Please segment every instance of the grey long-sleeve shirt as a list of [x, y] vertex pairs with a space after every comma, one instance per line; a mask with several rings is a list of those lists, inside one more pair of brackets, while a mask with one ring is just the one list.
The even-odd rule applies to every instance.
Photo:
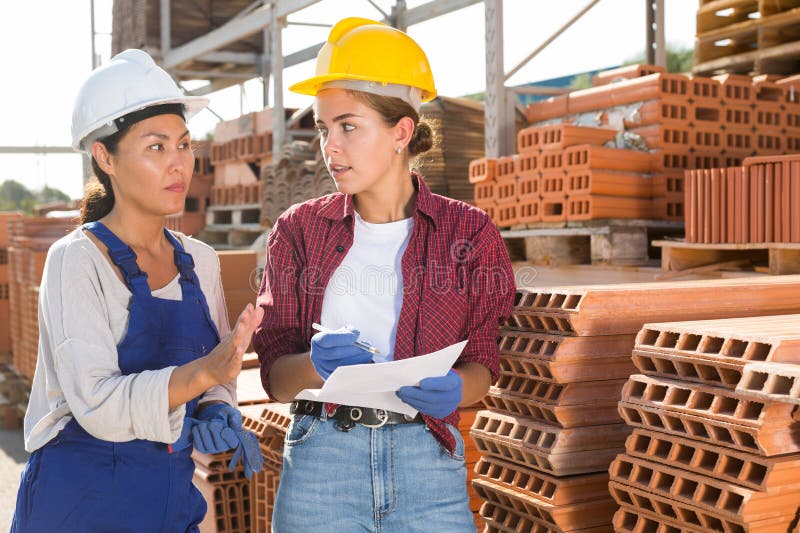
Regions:
[[[118, 442], [141, 439], [167, 443], [174, 442], [181, 433], [185, 409], [182, 405], [170, 411], [168, 404], [168, 384], [174, 367], [121, 376], [116, 347], [125, 336], [129, 314], [130, 291], [118, 276], [117, 270], [80, 227], [53, 244], [48, 253], [39, 295], [39, 343], [37, 364], [24, 425], [25, 448], [31, 453], [51, 440], [74, 416], [86, 431], [100, 439]], [[195, 270], [208, 303], [210, 314], [223, 338], [230, 330], [220, 277], [219, 259], [213, 249], [198, 240], [176, 233], [186, 250], [195, 260]], [[202, 397], [206, 400], [220, 400], [236, 406], [236, 381], [210, 389]], [[177, 276], [165, 286], [153, 292], [156, 297], [177, 300], [181, 298], [180, 283]]]

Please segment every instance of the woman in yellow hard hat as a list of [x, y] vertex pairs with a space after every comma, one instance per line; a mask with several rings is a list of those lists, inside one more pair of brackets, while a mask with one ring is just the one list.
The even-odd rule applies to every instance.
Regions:
[[507, 252], [495, 226], [484, 212], [457, 201], [432, 194], [419, 174], [409, 170], [410, 159], [431, 149], [433, 130], [419, 118], [420, 104], [437, 96], [426, 54], [407, 34], [369, 19], [348, 18], [336, 23], [318, 56], [315, 76], [289, 89], [315, 97], [314, 110], [324, 159], [339, 192], [291, 207], [278, 219], [268, 239], [265, 269], [258, 304], [266, 313], [253, 339], [262, 367], [263, 384], [272, 398], [289, 403], [301, 390], [319, 388], [339, 366], [408, 359], [467, 341], [451, 371], [396, 390], [396, 395], [416, 416], [375, 408], [371, 401], [354, 401], [352, 406], [296, 400], [291, 407], [295, 416], [286, 436], [283, 467], [273, 517], [275, 532], [408, 531], [462, 532], [476, 529], [468, 504], [463, 440], [458, 430], [459, 406], [471, 405], [483, 397], [499, 370], [498, 326], [511, 312], [515, 283]]
[[194, 160], [186, 119], [206, 105], [205, 99], [185, 96], [171, 77], [142, 50], [125, 50], [91, 73], [80, 89], [73, 112], [72, 131], [74, 148], [89, 154], [97, 179], [90, 182], [82, 211], [82, 225], [53, 244], [47, 253], [39, 299], [39, 353], [24, 425], [25, 447], [32, 454], [22, 476], [11, 532], [98, 531], [197, 531], [207, 506], [193, 482], [193, 448], [209, 454], [236, 448], [248, 475], [260, 468], [261, 456], [255, 436], [242, 430], [242, 416], [236, 407], [235, 380], [260, 313], [249, 303], [230, 332], [220, 279], [219, 260], [209, 245], [164, 228], [166, 215], [182, 211], [191, 180]]

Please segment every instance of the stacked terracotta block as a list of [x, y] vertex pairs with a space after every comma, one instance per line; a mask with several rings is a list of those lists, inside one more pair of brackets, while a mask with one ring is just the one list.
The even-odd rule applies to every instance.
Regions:
[[473, 187], [465, 178], [471, 160], [481, 157], [484, 153], [484, 126], [485, 118], [483, 105], [476, 101], [464, 98], [439, 97], [422, 105], [420, 113], [421, 119], [433, 125], [436, 141], [431, 149], [423, 154], [415, 163], [424, 177], [426, 184], [434, 193], [471, 203], [473, 199]]
[[643, 374], [635, 375], [626, 383], [618, 409], [627, 422], [636, 429], [626, 443], [626, 453], [619, 456], [610, 467], [610, 491], [621, 507], [613, 522], [618, 531], [654, 530], [658, 527], [711, 531], [788, 531], [800, 508], [800, 425], [793, 414], [796, 406], [779, 398], [761, 396], [782, 391], [778, 378], [765, 392], [758, 378], [748, 383], [758, 385], [752, 393], [740, 385], [749, 365], [800, 362], [800, 315], [648, 324], [638, 334], [633, 355], [636, 366]]
[[195, 156], [195, 163], [191, 182], [186, 197], [184, 210], [180, 213], [166, 217], [166, 224], [169, 229], [182, 232], [188, 235], [196, 235], [206, 224], [206, 208], [209, 203], [211, 189], [214, 178], [214, 169], [211, 163], [210, 150], [210, 143], [206, 141], [192, 141], [192, 145]]
[[795, 297], [800, 295], [800, 275], [778, 278], [763, 278], [632, 284], [517, 290], [514, 313], [501, 334], [501, 375], [484, 400], [489, 409], [478, 412], [471, 434], [482, 457], [476, 467], [475, 489], [486, 502], [480, 511], [490, 531], [610, 529], [614, 508], [608, 488], [608, 466], [623, 449], [629, 430], [616, 409], [625, 381], [636, 370], [631, 357], [637, 333], [646, 321], [715, 318], [778, 314], [800, 309]]
[[[614, 188], [582, 189], [580, 176], [571, 195], [576, 200], [565, 204], [563, 221], [610, 217], [649, 218], [677, 221], [684, 221], [684, 171], [741, 165], [744, 158], [756, 155], [774, 155], [791, 152], [800, 146], [800, 104], [796, 95], [800, 82], [793, 78], [781, 80], [727, 74], [710, 78], [690, 78], [684, 75], [659, 72], [647, 65], [638, 65], [597, 76], [597, 86], [529, 104], [525, 113], [532, 126], [588, 125], [611, 130], [619, 134], [616, 141], [598, 143], [637, 148], [616, 153], [641, 155], [644, 149], [650, 155], [649, 165], [614, 167], [613, 172], [635, 172], [651, 176], [649, 191], [620, 192], [618, 179], [605, 181]], [[475, 204], [494, 213], [493, 218], [501, 228], [529, 221], [527, 214], [532, 208], [516, 207], [524, 215], [515, 217], [510, 198], [495, 196], [489, 184], [488, 164], [476, 160], [469, 177], [476, 185]], [[542, 157], [534, 161], [520, 160], [525, 150], [536, 150], [518, 138], [518, 176], [535, 163], [542, 175], [558, 168], [569, 173], [578, 170], [610, 170], [580, 154], [572, 154], [565, 160], [540, 147]], [[552, 220], [559, 208], [558, 202], [551, 202], [535, 220]], [[542, 199], [560, 194], [556, 188], [540, 193]], [[520, 135], [534, 137], [531, 130], [521, 130]], [[490, 163], [497, 166], [505, 157]], [[644, 198], [653, 198], [649, 205]]]
[[694, 243], [737, 243], [800, 242], [800, 155], [768, 156], [746, 158], [741, 166], [690, 171], [686, 172], [686, 241]]
[[13, 355], [13, 364], [17, 371], [27, 379], [32, 380], [35, 370], [38, 351], [38, 308], [39, 290], [47, 252], [51, 244], [75, 228], [76, 223], [75, 219], [63, 218], [29, 217], [18, 218], [14, 217], [6, 221], [10, 243], [8, 250], [9, 265], [9, 286], [7, 298], [10, 302], [10, 318], [11, 344]]
[[800, 11], [796, 2], [769, 0], [701, 0], [697, 14], [696, 29], [695, 64], [692, 70], [697, 73], [726, 72], [754, 72], [773, 75], [794, 73], [800, 56], [797, 51], [797, 44], [800, 39], [797, 28], [800, 21]]
[[504, 227], [535, 222], [553, 222], [585, 220], [596, 218], [652, 218], [651, 199], [650, 158], [649, 154], [639, 151], [610, 148], [602, 145], [614, 140], [617, 134], [614, 129], [555, 124], [557, 125], [528, 127], [519, 132], [517, 146], [519, 153], [513, 156], [475, 160], [470, 167], [470, 181], [475, 183], [475, 205], [491, 212], [498, 226]]
[[336, 192], [336, 186], [323, 162], [318, 139], [311, 143], [303, 141], [294, 141], [284, 146], [273, 163], [262, 167], [261, 178], [262, 185], [261, 198], [261, 225], [271, 226], [284, 210], [294, 204], [313, 198]]
[[11, 324], [10, 289], [11, 275], [9, 265], [9, 253], [10, 237], [8, 227], [8, 221], [22, 218], [22, 214], [18, 212], [0, 212], [0, 364], [12, 363]]
[[272, 133], [273, 121], [272, 110], [268, 108], [261, 111], [244, 115], [236, 119], [218, 123], [211, 146], [210, 162], [213, 166], [213, 182], [209, 191], [208, 208], [204, 221], [206, 228], [203, 237], [206, 241], [226, 246], [239, 247], [251, 244], [259, 232], [260, 202], [262, 195], [262, 185], [260, 179], [260, 169], [272, 162]]

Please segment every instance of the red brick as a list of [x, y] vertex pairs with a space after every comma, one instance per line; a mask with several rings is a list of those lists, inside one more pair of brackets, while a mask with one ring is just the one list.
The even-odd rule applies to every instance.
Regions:
[[719, 124], [723, 119], [723, 107], [717, 103], [712, 102], [702, 102], [698, 105], [692, 105], [692, 122], [696, 125], [704, 123], [707, 124]]
[[763, 102], [784, 103], [786, 100], [786, 87], [770, 81], [759, 81], [753, 80], [753, 88], [757, 107]]
[[689, 123], [684, 121], [664, 120], [663, 122], [646, 126], [634, 128], [628, 130], [643, 137], [648, 147], [652, 149], [659, 148], [671, 148], [673, 147], [684, 148], [690, 145], [692, 132]]
[[486, 180], [475, 184], [474, 189], [474, 200], [476, 205], [480, 204], [484, 204], [487, 202], [494, 202], [496, 198], [496, 194], [497, 180]]
[[505, 228], [518, 224], [518, 203], [516, 199], [513, 199], [502, 202], [498, 201], [495, 208], [496, 217], [495, 221], [498, 227]]
[[518, 196], [520, 200], [527, 199], [534, 199], [538, 200], [540, 195], [540, 190], [541, 176], [537, 173], [532, 172], [519, 176], [518, 187]]
[[640, 198], [616, 196], [584, 195], [570, 195], [567, 201], [567, 220], [573, 221], [609, 218], [619, 218], [648, 219], [653, 217], [652, 201], [648, 198]]
[[538, 176], [539, 170], [539, 161], [541, 157], [541, 153], [538, 151], [535, 152], [519, 154], [515, 162], [515, 173], [521, 178], [526, 178], [530, 176]]
[[568, 195], [579, 194], [591, 194], [638, 197], [650, 197], [652, 190], [652, 179], [640, 174], [600, 170], [579, 170], [567, 172], [566, 178], [566, 191]]
[[541, 152], [539, 159], [539, 170], [542, 172], [549, 172], [563, 170], [564, 166], [564, 150], [549, 150]]
[[505, 204], [518, 199], [518, 178], [512, 174], [497, 179], [495, 186], [495, 197], [498, 204]]
[[600, 72], [592, 78], [592, 86], [598, 86], [605, 85], [613, 82], [617, 82], [623, 79], [630, 79], [637, 78], [657, 73], [666, 73], [666, 68], [661, 66], [645, 64], [636, 64], [634, 65], [628, 65]]
[[543, 197], [541, 203], [541, 209], [542, 221], [549, 222], [558, 222], [566, 220], [566, 211], [565, 206], [567, 198], [565, 194], [560, 196], [553, 196]]
[[562, 117], [568, 114], [568, 94], [553, 97], [540, 101], [528, 104], [525, 114], [528, 122], [533, 123]]
[[580, 145], [567, 148], [564, 152], [564, 168], [568, 171], [576, 170], [595, 169], [615, 170], [633, 172], [649, 172], [651, 165], [650, 153], [644, 152], [588, 145]]
[[752, 85], [752, 81], [749, 76], [733, 74], [722, 74], [724, 75], [713, 76], [712, 78], [720, 81], [722, 90], [721, 95], [724, 106], [731, 105], [749, 104], [754, 101], [754, 93]]
[[691, 131], [691, 147], [700, 150], [709, 150], [720, 151], [723, 145], [723, 133], [719, 126], [713, 125], [709, 125], [702, 123], [697, 123]]
[[496, 173], [497, 159], [489, 158], [480, 158], [470, 162], [469, 167], [469, 182], [473, 184], [496, 178]]
[[545, 172], [541, 173], [539, 190], [540, 194], [543, 198], [548, 198], [552, 197], [563, 198], [566, 194], [566, 173], [563, 171], [556, 171], [552, 172]]
[[518, 209], [517, 211], [518, 223], [523, 224], [538, 222], [542, 221], [541, 208], [541, 200], [538, 195], [521, 198], [518, 202]]
[[752, 107], [744, 105], [738, 105], [732, 104], [722, 106], [723, 113], [722, 116], [722, 120], [726, 128], [730, 126], [735, 126], [745, 128], [752, 128], [755, 121], [755, 116]]
[[658, 99], [644, 102], [638, 109], [635, 116], [629, 119], [624, 119], [623, 123], [627, 129], [663, 123], [666, 121], [689, 123], [693, 115], [693, 107], [687, 100], [681, 99]]

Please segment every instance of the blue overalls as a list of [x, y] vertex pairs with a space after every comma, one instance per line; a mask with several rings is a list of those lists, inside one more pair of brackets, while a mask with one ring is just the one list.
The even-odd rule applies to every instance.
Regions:
[[[182, 437], [173, 445], [144, 440], [110, 442], [91, 436], [73, 418], [56, 437], [32, 454], [22, 476], [11, 533], [71, 531], [80, 532], [194, 532], [205, 515], [206, 503], [192, 482], [194, 464], [191, 458], [192, 446], [188, 436], [192, 424], [185, 418]], [[100, 222], [83, 225], [108, 247], [110, 258], [121, 272], [132, 295], [127, 333], [117, 347], [119, 367], [123, 375], [185, 364], [209, 352], [220, 340], [194, 269], [194, 261], [175, 237], [165, 230], [166, 237], [174, 247], [174, 259], [179, 271], [182, 300], [176, 301], [153, 297], [148, 286], [146, 274], [139, 269], [134, 252]], [[199, 401], [195, 398], [186, 404], [186, 417], [193, 416]]]

